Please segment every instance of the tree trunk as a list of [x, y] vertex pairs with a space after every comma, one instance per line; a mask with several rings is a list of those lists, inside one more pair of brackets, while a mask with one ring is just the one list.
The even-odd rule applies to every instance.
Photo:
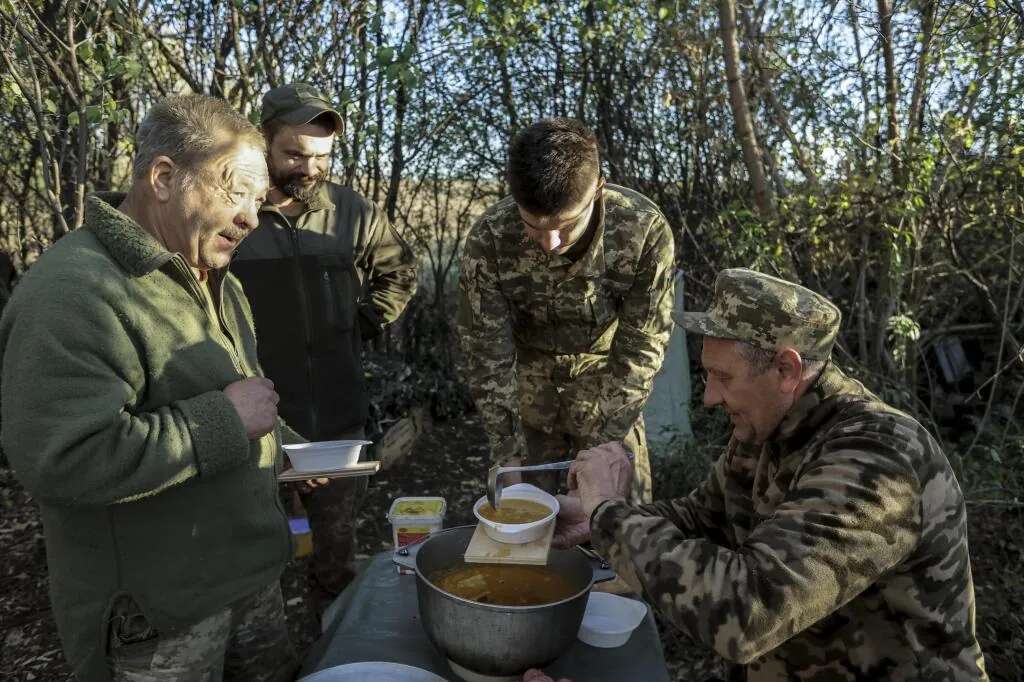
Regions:
[[[761, 53], [761, 43], [763, 37], [746, 12], [740, 10], [740, 17], [751, 45], [750, 54], [752, 64], [757, 73], [760, 88], [770, 109], [776, 125], [786, 138], [792, 148], [795, 163], [808, 182], [816, 189], [820, 189], [820, 183], [803, 145], [796, 137], [790, 124], [788, 114], [775, 96], [771, 76], [763, 61]], [[776, 165], [770, 163], [774, 174]]]
[[737, 135], [742, 148], [744, 161], [751, 181], [755, 203], [761, 216], [771, 216], [774, 212], [773, 201], [765, 175], [762, 155], [754, 130], [740, 71], [739, 50], [736, 33], [736, 16], [734, 0], [719, 0], [720, 27], [726, 71], [726, 78]]
[[910, 109], [907, 121], [905, 138], [909, 147], [920, 130], [923, 124], [924, 99], [929, 78], [929, 70], [931, 51], [933, 41], [938, 2], [934, 0], [930, 0], [924, 5], [921, 23], [922, 38], [921, 48], [916, 67]]
[[888, 144], [889, 152], [894, 178], [899, 186], [904, 186], [903, 168], [900, 155], [901, 151], [897, 106], [898, 98], [898, 86], [896, 77], [891, 24], [892, 14], [892, 6], [890, 0], [877, 0], [879, 16], [879, 36], [884, 62], [885, 77], [884, 81], [886, 97], [886, 106], [888, 121], [887, 125], [889, 134]]

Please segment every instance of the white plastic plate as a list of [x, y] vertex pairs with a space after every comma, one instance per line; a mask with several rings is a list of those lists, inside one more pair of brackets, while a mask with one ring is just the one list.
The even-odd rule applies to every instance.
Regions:
[[444, 678], [422, 669], [402, 664], [387, 662], [358, 662], [332, 667], [301, 678], [297, 682], [446, 682]]

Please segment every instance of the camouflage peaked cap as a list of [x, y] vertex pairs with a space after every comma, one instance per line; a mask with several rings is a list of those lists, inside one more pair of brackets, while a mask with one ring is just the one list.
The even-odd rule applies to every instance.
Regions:
[[714, 295], [711, 307], [707, 312], [685, 312], [674, 315], [675, 321], [689, 331], [705, 336], [743, 341], [767, 350], [775, 350], [786, 347], [796, 348], [804, 358], [822, 360], [829, 356], [841, 323], [841, 311], [825, 297], [797, 284], [747, 269], [737, 268], [722, 270], [716, 278]]
[[343, 131], [343, 119], [321, 92], [310, 84], [299, 82], [276, 87], [263, 94], [260, 124], [265, 126], [269, 121], [277, 119], [288, 125], [303, 125], [325, 113], [329, 113], [336, 133]]

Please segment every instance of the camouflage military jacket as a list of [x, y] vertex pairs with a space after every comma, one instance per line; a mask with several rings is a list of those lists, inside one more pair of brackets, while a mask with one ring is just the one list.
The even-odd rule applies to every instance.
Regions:
[[502, 462], [527, 452], [520, 420], [546, 433], [556, 430], [596, 443], [622, 439], [638, 418], [661, 362], [671, 326], [674, 249], [672, 232], [657, 206], [637, 192], [607, 184], [597, 205], [596, 231], [586, 252], [575, 262], [561, 255], [546, 253], [526, 237], [516, 205], [510, 196], [491, 207], [479, 220], [467, 239], [461, 264], [458, 328], [464, 352], [463, 373], [481, 413], [495, 460]]
[[591, 522], [594, 545], [665, 617], [728, 660], [744, 665], [748, 682], [803, 680], [856, 681], [987, 681], [982, 654], [975, 633], [974, 592], [969, 558], [964, 500], [948, 462], [937, 443], [917, 421], [887, 405], [832, 366], [788, 414], [773, 437], [763, 447], [731, 443], [705, 482], [688, 497], [637, 507], [608, 500], [596, 509]]

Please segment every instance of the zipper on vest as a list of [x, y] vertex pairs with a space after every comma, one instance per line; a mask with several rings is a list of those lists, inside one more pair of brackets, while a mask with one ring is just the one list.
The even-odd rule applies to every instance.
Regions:
[[302, 309], [306, 351], [305, 360], [309, 399], [307, 403], [307, 414], [309, 418], [311, 432], [308, 436], [313, 440], [319, 438], [318, 414], [316, 408], [316, 398], [313, 380], [312, 340], [312, 312], [308, 293], [302, 271], [300, 240], [299, 230], [286, 219], [293, 246], [293, 252], [294, 274], [299, 292], [303, 302]]

